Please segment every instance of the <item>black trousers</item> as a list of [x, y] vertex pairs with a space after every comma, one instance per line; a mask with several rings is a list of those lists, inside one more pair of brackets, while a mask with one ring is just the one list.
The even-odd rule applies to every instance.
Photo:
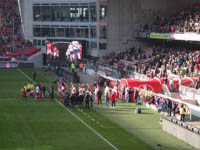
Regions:
[[79, 109], [83, 108], [82, 107], [82, 105], [84, 97], [83, 95], [80, 95], [78, 99], [80, 99], [78, 101], [79, 105]]
[[185, 114], [181, 114], [181, 121], [183, 121], [184, 123], [185, 119]]
[[98, 104], [102, 104], [102, 102], [101, 97], [98, 97]]
[[69, 100], [70, 99], [66, 98], [64, 100], [64, 105], [65, 107], [69, 106]]
[[115, 107], [115, 101], [112, 101], [112, 107]]
[[89, 101], [86, 101], [86, 109], [87, 109], [91, 108], [89, 106]]

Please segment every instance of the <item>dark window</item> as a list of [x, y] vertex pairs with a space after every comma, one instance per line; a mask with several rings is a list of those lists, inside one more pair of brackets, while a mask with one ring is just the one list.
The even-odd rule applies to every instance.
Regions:
[[42, 36], [45, 37], [50, 37], [50, 28], [42, 28]]
[[37, 37], [41, 37], [42, 36], [41, 29], [40, 27], [33, 27], [33, 36]]
[[48, 6], [42, 6], [42, 20], [45, 21], [50, 21], [51, 19], [50, 7]]
[[41, 21], [41, 7], [39, 6], [33, 6], [33, 20], [36, 21]]

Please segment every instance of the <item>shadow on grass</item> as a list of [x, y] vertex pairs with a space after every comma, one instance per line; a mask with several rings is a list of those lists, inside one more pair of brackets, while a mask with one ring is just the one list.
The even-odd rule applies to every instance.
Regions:
[[151, 113], [143, 112], [140, 114], [150, 114], [148, 115], [152, 114], [151, 115], [155, 113]]

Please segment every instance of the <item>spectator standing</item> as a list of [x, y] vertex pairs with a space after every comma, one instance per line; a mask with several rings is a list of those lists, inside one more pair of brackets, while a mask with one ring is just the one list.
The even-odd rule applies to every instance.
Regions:
[[172, 107], [172, 103], [171, 100], [168, 99], [167, 105], [168, 109], [168, 115], [171, 116]]
[[84, 71], [86, 74], [87, 65], [87, 61], [84, 65]]
[[197, 88], [197, 91], [200, 87], [200, 76], [199, 79], [197, 82], [196, 90]]
[[64, 91], [64, 105], [65, 107], [69, 106], [69, 93], [66, 91]]
[[35, 96], [36, 101], [39, 97], [40, 88], [39, 85], [37, 85], [35, 91], [36, 93]]
[[59, 75], [59, 67], [60, 66], [56, 65], [56, 74]]
[[45, 94], [46, 90], [43, 83], [40, 84], [40, 85], [42, 93], [42, 96], [45, 97]]
[[97, 94], [98, 98], [98, 105], [101, 104], [102, 104], [102, 98], [101, 100], [102, 94], [102, 90], [101, 92], [100, 88]]
[[78, 99], [79, 103], [79, 109], [82, 109], [82, 105], [84, 98], [84, 89], [82, 85], [80, 85], [79, 90], [79, 96], [78, 97], [79, 101]]
[[72, 62], [71, 67], [72, 73], [74, 73], [75, 68], [75, 64], [73, 63]]
[[138, 105], [138, 100], [139, 92], [136, 88], [135, 90], [135, 97], [134, 95], [135, 104]]
[[75, 94], [72, 94], [70, 98], [72, 109], [76, 108], [75, 107]]
[[52, 83], [50, 83], [49, 90], [49, 95], [52, 100], [54, 97], [54, 89]]
[[133, 92], [132, 88], [129, 88], [128, 95], [128, 103], [130, 103], [132, 99], [132, 96]]
[[87, 109], [91, 108], [89, 107], [90, 97], [91, 97], [89, 93], [90, 92], [87, 92], [85, 100], [86, 104], [86, 109]]
[[186, 113], [183, 103], [179, 109], [179, 110], [181, 117], [181, 121], [183, 121], [184, 123], [185, 119], [185, 111]]
[[169, 83], [170, 91], [173, 92], [173, 79], [170, 79]]
[[107, 108], [109, 104], [109, 88], [107, 84], [104, 91], [105, 101], [105, 107]]
[[51, 66], [49, 62], [48, 65], [48, 71], [51, 71]]
[[116, 104], [115, 101], [116, 103], [117, 97], [117, 92], [113, 91], [112, 94], [112, 98], [111, 96], [112, 102], [111, 108], [115, 108]]
[[21, 89], [22, 93], [22, 99], [25, 99], [26, 101], [26, 92], [25, 88], [23, 88]]
[[33, 74], [33, 81], [35, 81], [36, 77], [36, 71], [34, 69]]
[[122, 103], [126, 102], [125, 101], [125, 87], [123, 87], [122, 92]]

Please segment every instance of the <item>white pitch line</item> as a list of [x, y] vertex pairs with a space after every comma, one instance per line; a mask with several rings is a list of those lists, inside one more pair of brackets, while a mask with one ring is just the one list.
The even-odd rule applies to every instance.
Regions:
[[[118, 148], [116, 147], [105, 138], [94, 129], [90, 126], [83, 120], [70, 110], [67, 108], [65, 108], [65, 106], [60, 102], [56, 99], [54, 99], [57, 103], [58, 104], [61, 106], [66, 110], [77, 119], [82, 123], [95, 134], [99, 137], [111, 147], [115, 150], [118, 150]], [[34, 83], [37, 83], [31, 79], [28, 75], [23, 72], [24, 71], [19, 70], [20, 73], [22, 74], [28, 79]]]

